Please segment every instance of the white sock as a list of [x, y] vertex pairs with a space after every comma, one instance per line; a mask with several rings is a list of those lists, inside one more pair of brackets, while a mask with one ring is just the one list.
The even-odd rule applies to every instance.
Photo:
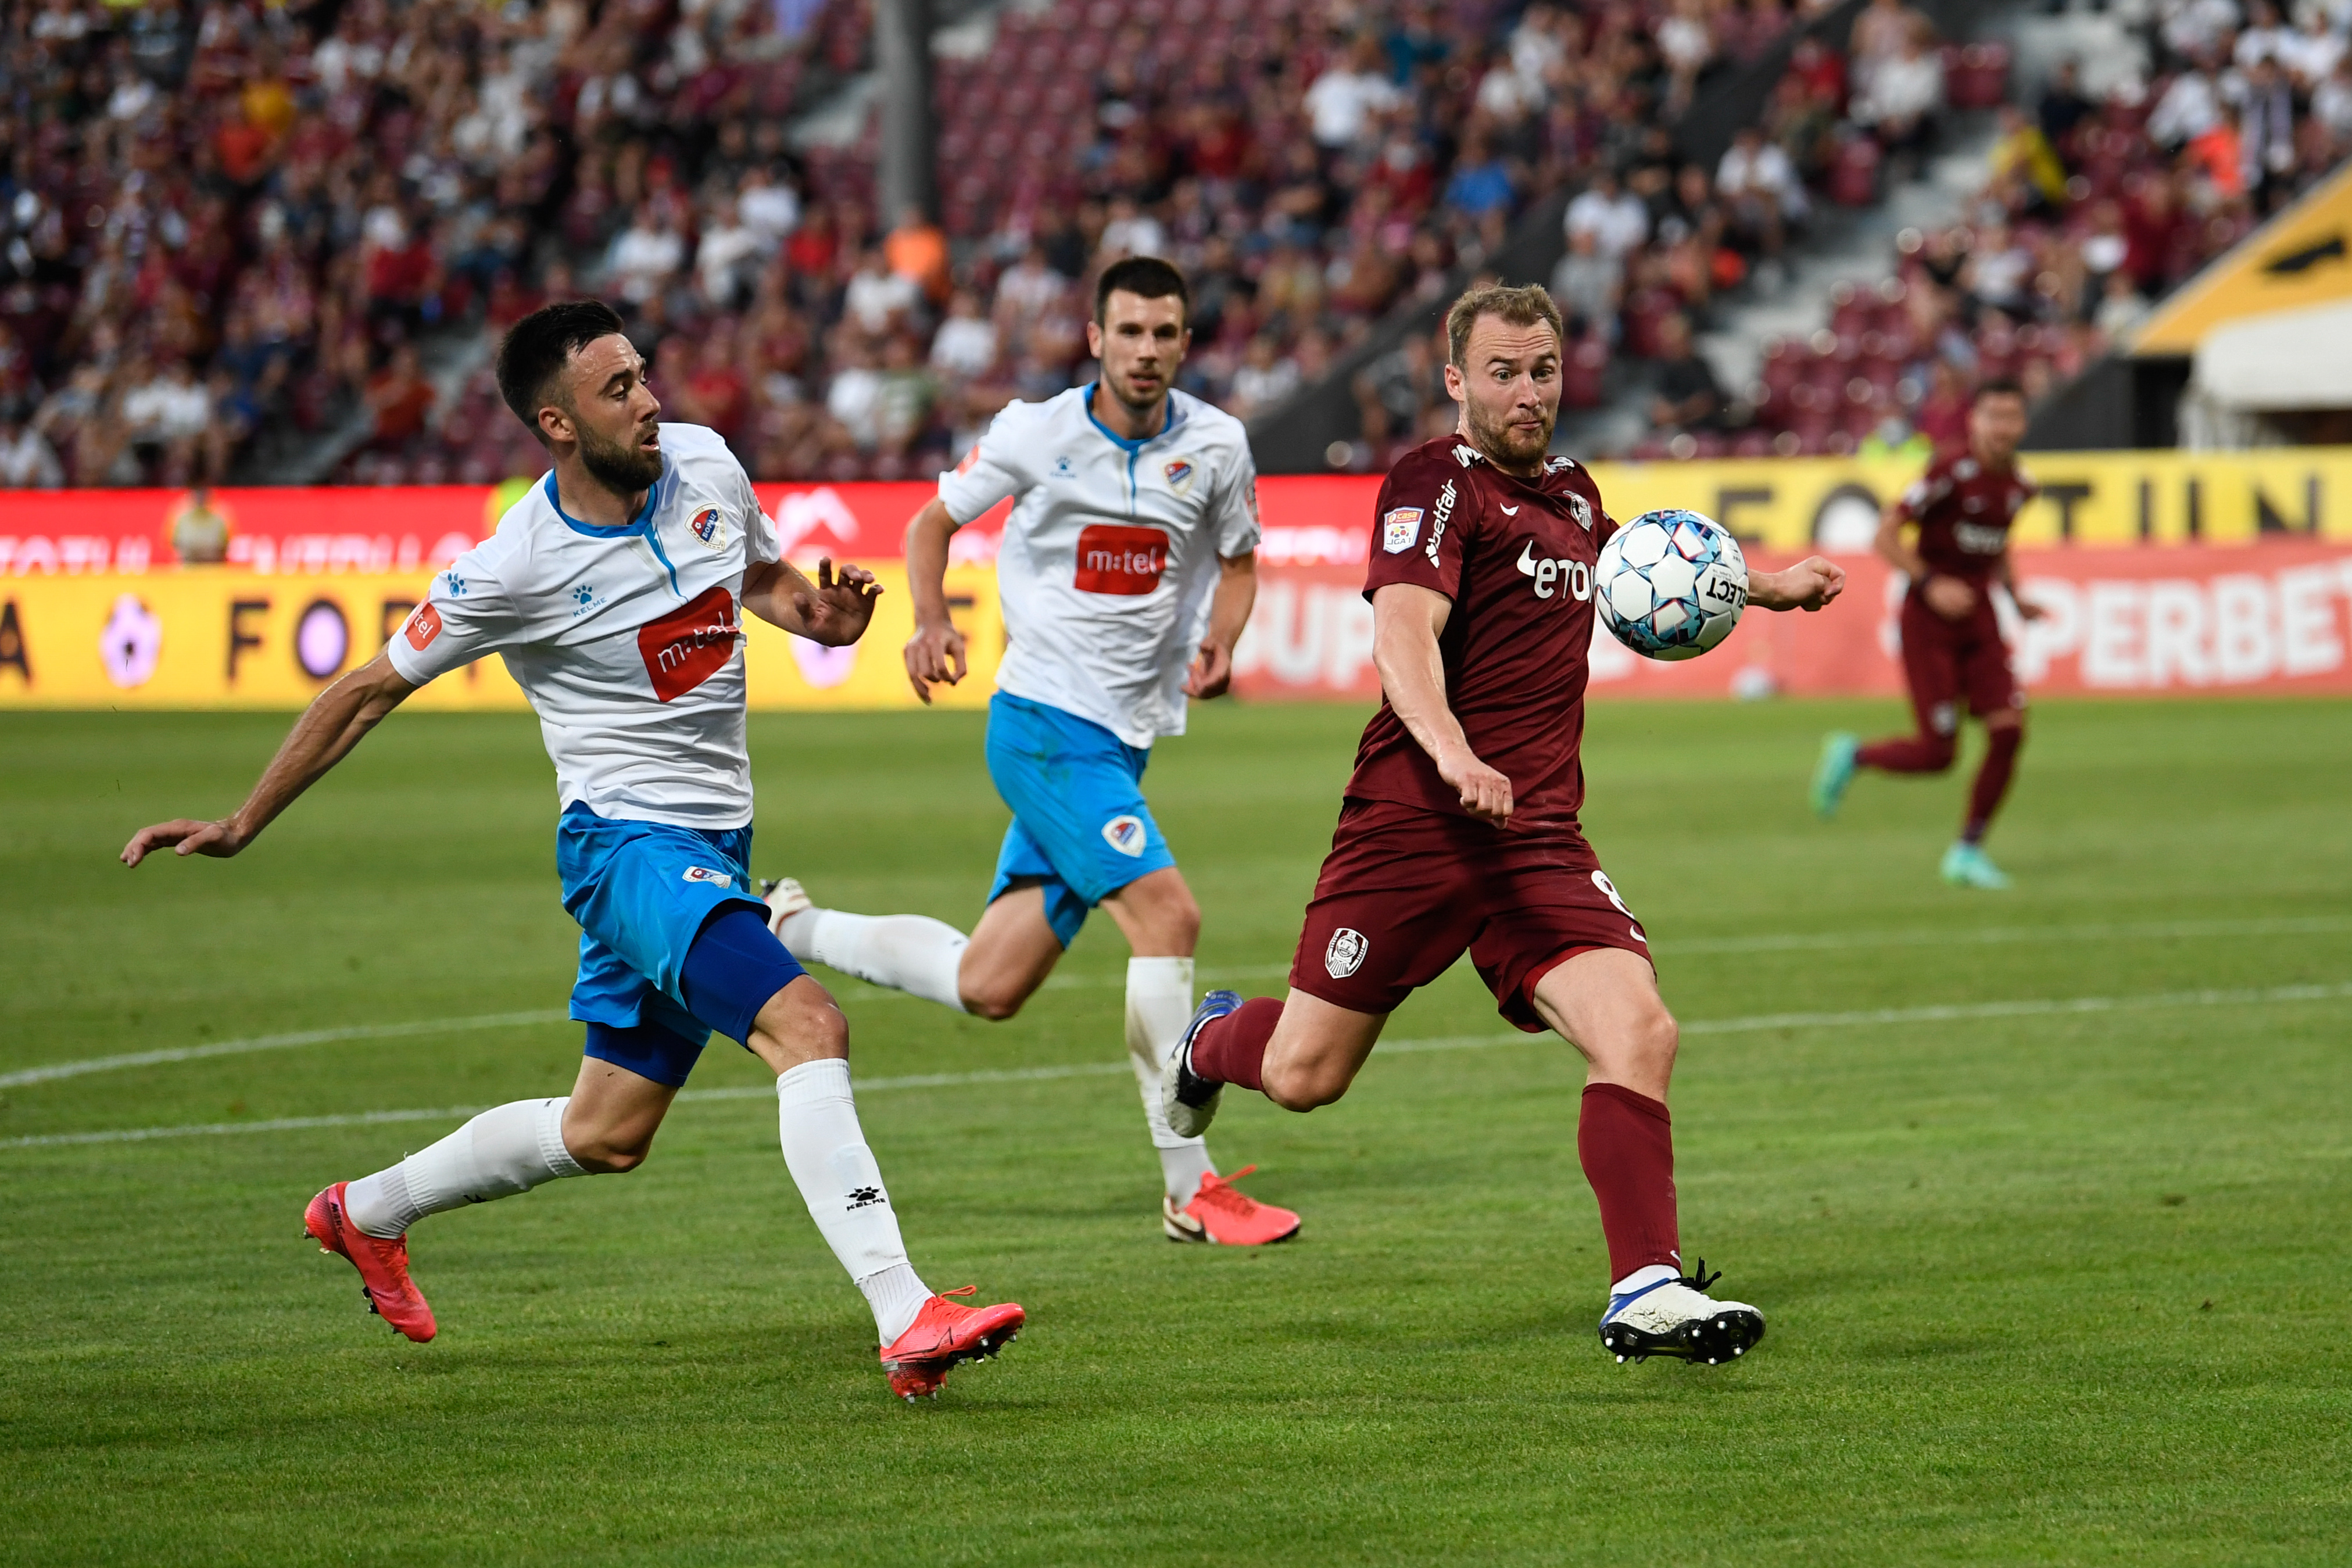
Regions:
[[1189, 1023], [1193, 1008], [1194, 959], [1187, 957], [1130, 957], [1126, 987], [1125, 1035], [1154, 1146], [1161, 1161], [1166, 1194], [1181, 1209], [1197, 1193], [1202, 1177], [1214, 1171], [1202, 1139], [1177, 1137], [1168, 1126], [1161, 1097], [1162, 1064]]
[[468, 1205], [517, 1194], [551, 1180], [586, 1174], [562, 1142], [562, 1125], [569, 1097], [512, 1102], [484, 1111], [436, 1142], [385, 1170], [347, 1184], [345, 1212], [361, 1232], [384, 1239], [398, 1237], [421, 1217]]
[[964, 1012], [958, 977], [960, 963], [969, 937], [941, 921], [919, 915], [867, 916], [814, 908], [799, 911], [780, 923], [779, 937], [797, 959], [820, 963], [874, 984], [898, 990]]
[[1612, 1297], [1679, 1278], [1676, 1269], [1665, 1265], [1654, 1264], [1635, 1270], [1612, 1285], [1610, 1291]]
[[781, 1144], [787, 1165], [818, 1229], [874, 1309], [877, 1331], [886, 1346], [905, 1331], [929, 1294], [909, 1267], [898, 1224], [876, 1163], [859, 1127], [846, 1060], [827, 1058], [796, 1066], [777, 1079]]

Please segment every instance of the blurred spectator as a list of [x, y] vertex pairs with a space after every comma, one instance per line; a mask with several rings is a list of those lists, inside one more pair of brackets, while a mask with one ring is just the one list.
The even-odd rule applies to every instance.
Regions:
[[1571, 338], [1596, 332], [1613, 342], [1618, 333], [1618, 313], [1623, 292], [1624, 268], [1619, 258], [1601, 251], [1594, 231], [1581, 228], [1570, 236], [1568, 250], [1553, 271], [1549, 291], [1570, 324]]
[[1386, 73], [1378, 39], [1367, 32], [1355, 37], [1345, 61], [1323, 71], [1307, 89], [1301, 104], [1309, 118], [1315, 141], [1327, 150], [1346, 150], [1364, 140], [1377, 116], [1397, 107], [1402, 96]]
[[1694, 350], [1689, 321], [1678, 313], [1666, 317], [1660, 327], [1659, 382], [1650, 407], [1651, 423], [1657, 430], [1684, 432], [1719, 427], [1727, 405], [1721, 384], [1706, 360]]
[[404, 342], [394, 351], [389, 363], [368, 381], [365, 399], [373, 419], [371, 444], [381, 449], [397, 448], [423, 431], [436, 397], [434, 388], [422, 374], [415, 348]]
[[983, 376], [997, 361], [999, 344], [997, 328], [981, 313], [978, 299], [968, 289], [959, 289], [950, 297], [948, 314], [934, 338], [929, 357], [933, 370], [955, 381], [969, 381]]
[[0, 404], [0, 489], [57, 489], [65, 483], [65, 469], [58, 456], [41, 432], [31, 424], [14, 403]]
[[885, 238], [882, 255], [891, 274], [912, 282], [924, 299], [943, 303], [950, 291], [949, 254], [945, 234], [929, 221], [919, 207], [908, 207], [900, 212], [897, 224]]
[[1651, 220], [1649, 207], [1641, 198], [1622, 189], [1614, 172], [1603, 166], [1584, 190], [1570, 202], [1564, 218], [1565, 232], [1571, 244], [1580, 232], [1590, 234], [1596, 250], [1602, 256], [1620, 260], [1648, 238]]
[[184, 502], [175, 510], [170, 521], [168, 531], [170, 547], [180, 563], [190, 565], [221, 564], [226, 561], [231, 530], [227, 517], [214, 504], [209, 486], [198, 485], [192, 488]]

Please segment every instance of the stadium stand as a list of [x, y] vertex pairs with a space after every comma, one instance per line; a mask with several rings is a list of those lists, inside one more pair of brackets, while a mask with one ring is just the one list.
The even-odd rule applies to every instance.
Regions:
[[[335, 478], [356, 482], [484, 481], [542, 469], [541, 451], [499, 406], [480, 351], [505, 324], [548, 295], [589, 287], [622, 303], [674, 415], [720, 428], [761, 479], [910, 477], [938, 465], [1010, 397], [1044, 397], [1084, 377], [1087, 281], [1118, 255], [1160, 251], [1188, 267], [1199, 295], [1189, 388], [1249, 417], [1314, 388], [1385, 314], [1426, 306], [1498, 247], [1531, 204], [1568, 195], [1554, 289], [1571, 319], [1568, 405], [1601, 404], [1623, 360], [1651, 362], [1653, 434], [1637, 456], [1832, 451], [1945, 430], [1973, 376], [2013, 373], [2037, 391], [2074, 375], [2147, 304], [2341, 158], [2352, 123], [2343, 7], [2315, 6], [2294, 27], [2226, 0], [2157, 5], [2146, 22], [2156, 79], [2097, 103], [2061, 79], [2032, 103], [2010, 103], [2004, 47], [1948, 44], [1902, 0], [1868, 0], [1842, 49], [1801, 29], [1821, 8], [1777, 0], [1352, 5], [1303, 0], [1060, 0], [1000, 8], [981, 53], [938, 61], [941, 221], [877, 211], [874, 121], [845, 143], [788, 144], [786, 124], [866, 62], [872, 21], [863, 0], [522, 0], [479, 10], [440, 0], [109, 5], [91, 0], [9, 0], [0, 194], [0, 482], [106, 484], [266, 477], [291, 440], [358, 421]], [[2003, 115], [1983, 190], [1947, 225], [1905, 232], [1894, 279], [1842, 291], [1819, 331], [1773, 347], [1755, 384], [1726, 388], [1689, 342], [1722, 305], [1769, 281], [1822, 210], [1868, 207], [1923, 163], [1952, 115]], [[1373, 468], [1452, 416], [1433, 344], [1415, 332], [1349, 378], [1359, 427], [1349, 466]], [[1667, 127], [1715, 81], [1780, 49], [1789, 62], [1774, 90], [1713, 166], [1684, 161]], [[417, 350], [455, 342], [457, 374], [436, 376]]]

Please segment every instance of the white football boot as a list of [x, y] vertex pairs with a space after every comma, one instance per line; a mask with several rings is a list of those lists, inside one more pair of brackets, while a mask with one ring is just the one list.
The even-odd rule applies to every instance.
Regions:
[[782, 939], [782, 925], [791, 916], [814, 907], [812, 900], [797, 879], [762, 879], [760, 884], [762, 900], [768, 909], [768, 927]]
[[1664, 1279], [1612, 1298], [1598, 1328], [1601, 1342], [1621, 1363], [1658, 1355], [1717, 1364], [1738, 1359], [1763, 1337], [1766, 1326], [1761, 1311], [1748, 1303], [1713, 1299], [1704, 1292], [1721, 1276], [1706, 1274], [1703, 1258], [1692, 1276]]

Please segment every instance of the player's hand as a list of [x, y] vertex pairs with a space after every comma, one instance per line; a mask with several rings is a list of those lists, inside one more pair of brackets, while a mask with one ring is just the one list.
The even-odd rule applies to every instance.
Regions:
[[1952, 621], [1965, 620], [1974, 612], [1977, 603], [1977, 593], [1971, 585], [1960, 579], [1937, 573], [1928, 577], [1922, 590], [1923, 596], [1929, 608], [1945, 619]]
[[1233, 674], [1231, 651], [1213, 639], [1204, 639], [1200, 645], [1199, 653], [1189, 668], [1183, 690], [1188, 697], [1204, 700], [1219, 697], [1229, 689]]
[[1442, 781], [1458, 791], [1463, 807], [1474, 817], [1497, 825], [1507, 823], [1513, 810], [1512, 787], [1507, 776], [1481, 761], [1465, 746], [1450, 746], [1439, 752], [1433, 759]]
[[903, 657], [911, 687], [920, 701], [929, 706], [932, 700], [929, 687], [933, 681], [952, 685], [959, 684], [968, 671], [965, 639], [950, 623], [944, 621], [932, 626], [919, 626], [904, 646]]
[[845, 563], [836, 578], [830, 558], [822, 558], [814, 592], [794, 591], [791, 603], [804, 629], [803, 635], [818, 643], [837, 647], [856, 643], [869, 625], [875, 601], [882, 592], [871, 571]]
[[250, 837], [236, 827], [232, 818], [216, 821], [177, 819], [142, 828], [130, 840], [119, 857], [126, 866], [135, 867], [150, 853], [171, 846], [179, 857], [199, 854], [220, 858], [234, 857], [250, 841]]
[[1750, 602], [1773, 610], [1801, 609], [1810, 613], [1823, 608], [1838, 597], [1846, 584], [1845, 569], [1822, 556], [1812, 556], [1780, 572], [1750, 574]]

